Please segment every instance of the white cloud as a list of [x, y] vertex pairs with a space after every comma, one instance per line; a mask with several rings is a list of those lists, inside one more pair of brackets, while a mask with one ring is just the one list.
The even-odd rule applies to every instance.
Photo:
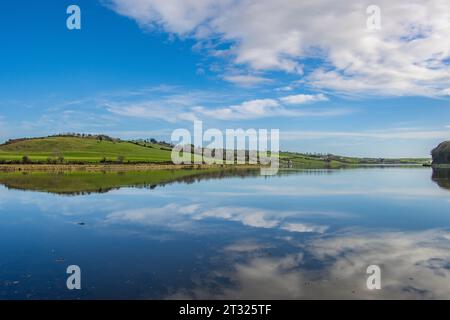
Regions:
[[246, 101], [238, 105], [233, 105], [228, 107], [222, 108], [214, 108], [194, 107], [193, 110], [198, 113], [205, 116], [223, 120], [240, 119], [246, 119], [259, 118], [266, 117], [275, 113], [279, 113], [280, 109], [280, 105], [277, 100], [271, 99], [256, 99], [254, 100]]
[[384, 130], [362, 131], [283, 131], [281, 137], [282, 139], [287, 140], [318, 139], [339, 138], [362, 138], [367, 139], [367, 138], [384, 140], [399, 139], [406, 140], [429, 139], [450, 139], [450, 131], [442, 130], [412, 130], [390, 129]]
[[281, 100], [269, 99], [256, 99], [254, 100], [244, 101], [243, 103], [222, 108], [213, 108], [195, 107], [192, 109], [199, 117], [204, 116], [221, 120], [241, 120], [274, 117], [322, 117], [337, 116], [350, 113], [351, 110], [339, 108], [322, 110], [298, 110], [286, 107], [281, 104]]
[[259, 99], [245, 100], [240, 103], [220, 106], [225, 103], [227, 98], [220, 93], [208, 92], [192, 92], [178, 88], [176, 93], [171, 91], [162, 93], [157, 91], [152, 91], [150, 95], [146, 93], [142, 95], [136, 94], [130, 97], [122, 97], [118, 99], [116, 97], [112, 97], [101, 102], [102, 106], [111, 113], [127, 117], [132, 117], [144, 119], [151, 119], [160, 120], [172, 123], [182, 121], [190, 121], [207, 118], [222, 120], [243, 120], [273, 117], [335, 116], [345, 114], [351, 111], [342, 108], [306, 110], [298, 110], [285, 106], [288, 105], [328, 100], [323, 94], [313, 95], [295, 95], [286, 97], [279, 99]]
[[294, 87], [290, 85], [281, 87], [275, 89], [276, 91], [285, 92], [291, 91], [294, 90]]
[[271, 80], [267, 78], [258, 76], [246, 75], [228, 75], [223, 77], [223, 79], [227, 81], [240, 86], [249, 87], [265, 83], [271, 82]]
[[440, 92], [440, 95], [445, 96], [450, 96], [450, 88], [446, 88], [448, 89], [445, 89]]
[[152, 119], [161, 120], [169, 122], [186, 121], [193, 121], [197, 119], [195, 115], [188, 111], [183, 111], [183, 109], [177, 108], [169, 108], [168, 106], [156, 104], [151, 101], [147, 102], [143, 102], [135, 104], [109, 105], [105, 105], [108, 111], [115, 114], [128, 117], [132, 117], [146, 119]]
[[323, 101], [327, 101], [328, 99], [325, 95], [321, 94], [313, 95], [303, 94], [300, 94], [296, 95], [292, 95], [281, 98], [280, 100], [285, 103], [294, 105], [297, 104], [301, 104], [315, 102]]
[[[304, 1], [286, 0], [282, 2], [269, 0], [108, 0], [109, 5], [117, 12], [134, 19], [144, 28], [159, 28], [182, 37], [191, 37], [200, 42], [209, 42], [213, 39], [219, 39], [219, 43], [228, 42], [232, 43], [225, 57], [231, 56], [235, 65], [245, 65], [251, 70], [264, 71], [271, 70], [282, 71], [303, 77], [303, 61], [310, 58], [322, 61], [312, 72], [305, 75], [306, 85], [346, 93], [360, 93], [378, 95], [413, 95], [436, 96], [448, 95], [450, 84], [450, 48], [447, 43], [450, 36], [450, 7], [447, 0], [402, 0], [398, 1], [380, 0], [376, 3], [381, 9], [381, 31], [367, 30], [366, 23], [368, 16], [366, 12], [367, 4], [359, 1], [338, 2], [331, 0]], [[211, 54], [217, 55], [213, 48]]]

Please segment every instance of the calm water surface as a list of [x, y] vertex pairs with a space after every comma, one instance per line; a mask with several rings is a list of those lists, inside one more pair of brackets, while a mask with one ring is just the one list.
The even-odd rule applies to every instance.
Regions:
[[[194, 183], [175, 183], [153, 188], [126, 187], [103, 193], [68, 195], [14, 189], [0, 184], [0, 299], [182, 299], [277, 299], [342, 298], [346, 299], [409, 298], [450, 299], [450, 204], [449, 175], [445, 173], [433, 176], [430, 168], [371, 168], [347, 170], [290, 171], [274, 177], [251, 176], [201, 180]], [[69, 291], [66, 287], [66, 267], [73, 264], [82, 267], [82, 291]], [[382, 269], [382, 291], [366, 290], [366, 268], [374, 263]]]

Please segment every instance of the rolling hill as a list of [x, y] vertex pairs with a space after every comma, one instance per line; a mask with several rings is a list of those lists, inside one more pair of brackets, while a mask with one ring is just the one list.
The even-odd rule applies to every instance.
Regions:
[[[29, 163], [61, 164], [65, 163], [76, 164], [119, 163], [171, 163], [171, 145], [163, 142], [149, 141], [127, 141], [113, 138], [103, 135], [87, 135], [72, 134], [35, 138], [10, 140], [0, 146], [0, 163], [6, 164]], [[307, 154], [292, 152], [280, 152], [280, 163], [282, 167], [305, 168], [322, 168], [364, 165], [403, 164], [418, 164], [427, 163], [430, 159], [390, 159], [345, 157], [333, 155]]]
[[96, 136], [87, 138], [86, 137], [64, 136], [53, 136], [51, 137], [14, 140], [0, 145], [0, 161], [7, 162], [21, 161], [53, 163], [54, 162], [73, 162], [88, 163], [111, 162], [149, 162], [156, 163], [169, 162], [171, 159], [171, 153], [170, 149], [159, 144], [142, 144], [135, 142], [100, 138]]

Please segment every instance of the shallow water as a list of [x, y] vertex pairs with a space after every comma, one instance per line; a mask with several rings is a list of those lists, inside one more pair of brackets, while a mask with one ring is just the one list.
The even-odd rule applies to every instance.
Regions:
[[[262, 177], [253, 173], [248, 176], [231, 176], [152, 186], [113, 188], [97, 193], [70, 195], [0, 186], [0, 299], [164, 299], [177, 298], [200, 299], [282, 299], [338, 298], [349, 299], [405, 298], [450, 299], [450, 194], [448, 173], [433, 174], [430, 168], [366, 168], [368, 169], [288, 171], [274, 177]], [[82, 270], [82, 290], [69, 291], [66, 286], [66, 267], [77, 264]], [[381, 269], [381, 290], [369, 290], [366, 285], [368, 265], [378, 265]]]

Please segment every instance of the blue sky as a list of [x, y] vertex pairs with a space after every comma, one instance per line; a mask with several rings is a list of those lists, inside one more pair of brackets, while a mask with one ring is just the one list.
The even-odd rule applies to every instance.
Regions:
[[[185, 0], [31, 1], [19, 0], [0, 4], [0, 139], [45, 135], [64, 132], [104, 133], [123, 138], [154, 138], [168, 140], [174, 128], [192, 128], [192, 119], [201, 119], [207, 128], [256, 128], [281, 129], [281, 149], [294, 151], [331, 153], [360, 156], [401, 157], [426, 156], [437, 143], [450, 139], [450, 49], [447, 41], [450, 35], [450, 12], [444, 1], [431, 1], [426, 8], [418, 1], [414, 11], [402, 1], [395, 5], [380, 0], [382, 29], [368, 33], [366, 23], [367, 15], [363, 1], [348, 7], [325, 0], [317, 1], [314, 8], [304, 6], [298, 1], [286, 1], [282, 7], [278, 1]], [[66, 8], [72, 4], [80, 5], [82, 17], [82, 30], [66, 29]], [[412, 13], [400, 21], [397, 12]]]

